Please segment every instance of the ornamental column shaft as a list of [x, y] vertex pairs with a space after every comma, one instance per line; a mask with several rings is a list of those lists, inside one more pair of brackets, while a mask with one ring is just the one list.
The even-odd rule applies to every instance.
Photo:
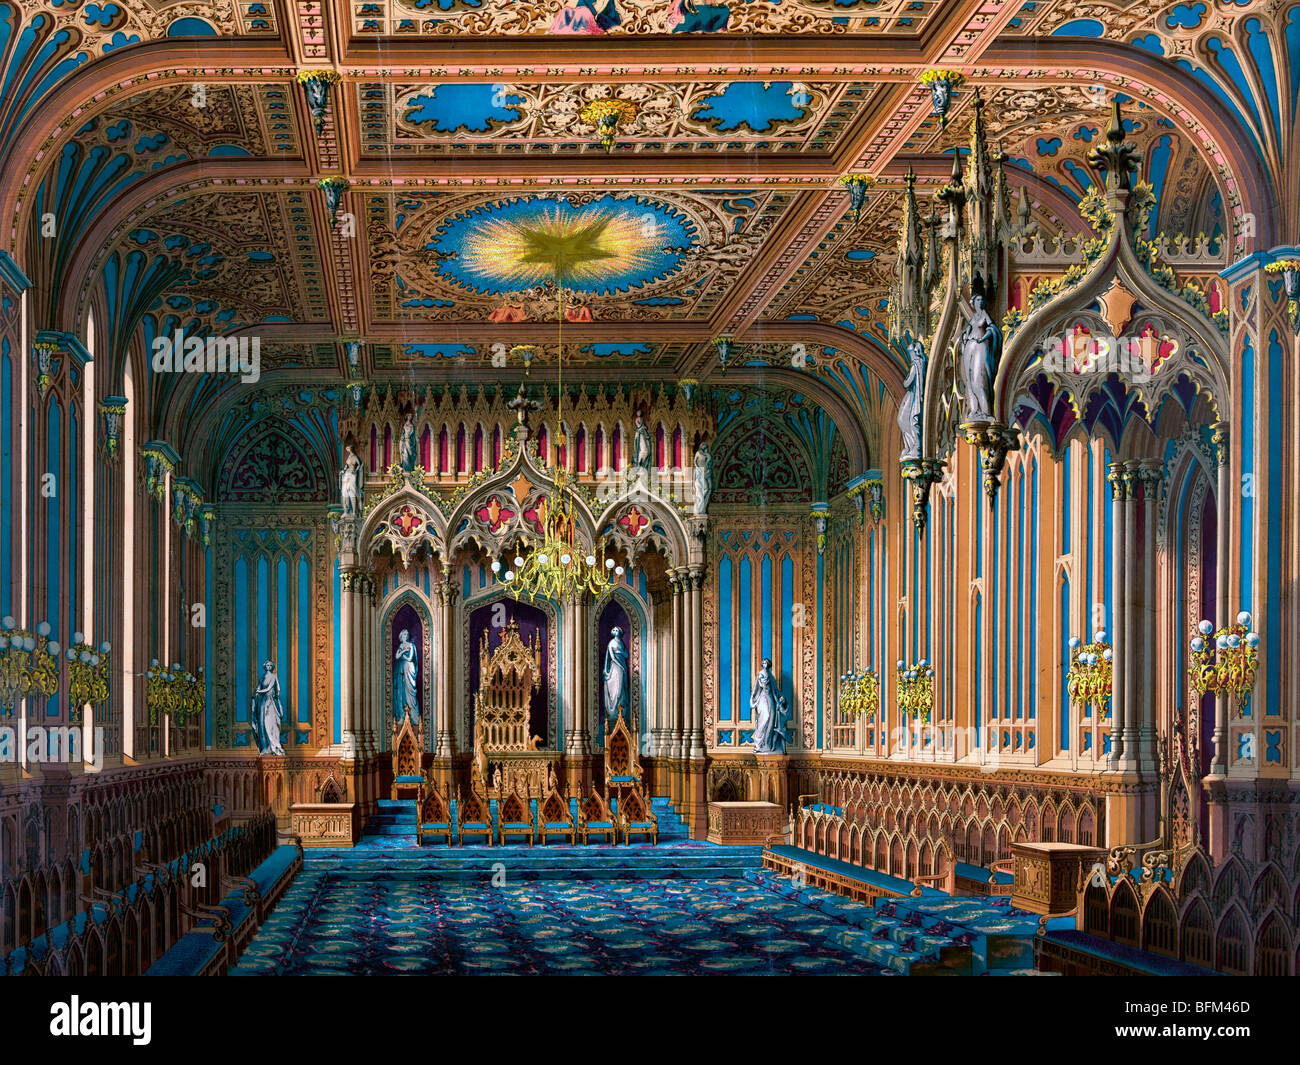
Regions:
[[1142, 650], [1145, 669], [1140, 673], [1142, 710], [1137, 730], [1138, 770], [1146, 775], [1156, 771], [1156, 650], [1155, 646], [1156, 614], [1156, 531], [1162, 464], [1156, 459], [1143, 464], [1140, 474], [1142, 489], [1143, 523], [1143, 559]]
[[1145, 589], [1137, 553], [1137, 491], [1139, 484], [1139, 463], [1131, 461], [1123, 464], [1124, 489], [1122, 538], [1117, 530], [1116, 540], [1123, 563], [1123, 584], [1115, 599], [1118, 615], [1122, 617], [1123, 718], [1119, 765], [1122, 770], [1133, 772], [1139, 769], [1138, 731], [1141, 726], [1143, 709], [1138, 671], [1138, 657], [1141, 652], [1142, 634], [1138, 623], [1138, 597]]
[[435, 757], [450, 760], [455, 750], [454, 724], [452, 717], [454, 710], [454, 695], [456, 691], [455, 612], [457, 590], [450, 578], [445, 578], [437, 584], [436, 596], [440, 609], [440, 620], [437, 644], [437, 660], [435, 664], [435, 722], [436, 734]]
[[1127, 539], [1125, 525], [1127, 510], [1124, 499], [1126, 493], [1124, 463], [1117, 462], [1110, 464], [1108, 478], [1111, 490], [1112, 542], [1111, 546], [1112, 566], [1112, 628], [1110, 633], [1113, 652], [1112, 671], [1111, 720], [1111, 748], [1107, 762], [1109, 770], [1122, 770], [1121, 757], [1125, 720], [1127, 691], [1125, 682], [1127, 657], [1124, 620], [1126, 596], [1125, 568]]
[[586, 658], [583, 645], [586, 611], [585, 597], [577, 596], [565, 602], [565, 666], [564, 685], [567, 732], [565, 747], [572, 757], [581, 757], [590, 754], [590, 745], [588, 737], [589, 724], [585, 710], [586, 674]]
[[704, 759], [706, 751], [703, 722], [704, 659], [703, 652], [703, 586], [704, 576], [702, 568], [693, 567], [690, 574], [689, 591], [689, 607], [691, 619], [691, 642], [693, 666], [690, 676], [691, 690], [690, 754], [691, 759]]

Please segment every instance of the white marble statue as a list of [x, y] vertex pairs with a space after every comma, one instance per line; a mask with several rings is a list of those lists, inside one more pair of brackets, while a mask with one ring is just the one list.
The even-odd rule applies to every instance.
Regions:
[[610, 726], [618, 715], [629, 706], [628, 663], [628, 654], [626, 646], [622, 639], [622, 629], [616, 626], [611, 630], [611, 637], [607, 645], [603, 673], [606, 722], [606, 729]]
[[645, 423], [640, 412], [635, 416], [632, 458], [632, 465], [640, 469], [649, 470], [653, 462], [653, 448], [651, 435], [648, 427]]
[[713, 489], [711, 452], [707, 439], [701, 443], [694, 456], [694, 488], [693, 511], [695, 515], [705, 515]]
[[770, 659], [763, 658], [755, 680], [750, 700], [751, 716], [754, 725], [753, 738], [755, 754], [784, 754], [788, 737], [784, 727], [788, 713], [788, 704], [781, 692], [772, 671]]
[[1001, 332], [985, 309], [983, 296], [975, 295], [972, 299], [972, 315], [963, 328], [959, 340], [961, 347], [962, 369], [966, 395], [966, 420], [970, 422], [992, 421], [992, 390], [1000, 352]]
[[363, 481], [362, 464], [350, 445], [346, 445], [344, 461], [340, 473], [341, 499], [344, 517], [356, 517], [360, 515], [363, 503]]
[[405, 470], [410, 471], [414, 469], [417, 459], [417, 448], [413, 413], [407, 413], [399, 441], [399, 454], [401, 467]]
[[409, 630], [404, 629], [399, 632], [398, 648], [394, 658], [395, 664], [393, 692], [394, 714], [399, 724], [404, 714], [409, 713], [413, 722], [418, 722], [419, 716], [417, 685], [418, 666], [415, 645], [411, 642]]
[[281, 736], [281, 728], [286, 714], [280, 696], [280, 686], [273, 662], [267, 661], [262, 664], [262, 675], [259, 683], [251, 698], [250, 718], [260, 754], [285, 756]]
[[924, 386], [926, 354], [922, 343], [915, 339], [910, 339], [906, 347], [910, 364], [909, 372], [904, 382], [904, 392], [899, 408], [897, 420], [902, 439], [901, 459], [920, 458], [921, 449], [920, 441], [922, 424], [922, 391]]

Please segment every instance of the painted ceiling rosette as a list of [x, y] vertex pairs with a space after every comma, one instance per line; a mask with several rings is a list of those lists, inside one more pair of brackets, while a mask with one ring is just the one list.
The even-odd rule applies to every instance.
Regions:
[[678, 319], [708, 314], [726, 292], [728, 283], [754, 256], [793, 194], [783, 191], [711, 190], [660, 195], [595, 192], [501, 198], [475, 193], [420, 193], [372, 199], [371, 257], [386, 264], [376, 277], [375, 306], [382, 317], [422, 320], [554, 320], [557, 307], [554, 261], [560, 256], [566, 313], [573, 320], [620, 318], [632, 320]]

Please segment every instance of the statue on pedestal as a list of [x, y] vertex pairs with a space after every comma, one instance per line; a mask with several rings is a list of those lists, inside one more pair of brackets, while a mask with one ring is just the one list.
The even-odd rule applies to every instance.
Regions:
[[921, 341], [909, 338], [906, 348], [910, 364], [909, 372], [904, 382], [904, 392], [899, 408], [897, 421], [902, 439], [900, 458], [904, 460], [921, 457], [922, 391], [924, 386], [926, 353]]
[[711, 450], [706, 439], [697, 448], [694, 458], [694, 489], [693, 514], [703, 516], [706, 512], [713, 488], [712, 479], [712, 465]]
[[399, 724], [404, 714], [409, 713], [413, 722], [418, 722], [419, 718], [417, 683], [418, 666], [415, 647], [411, 641], [409, 631], [404, 629], [399, 634], [398, 648], [395, 656], [394, 689], [394, 714]]
[[616, 626], [612, 629], [606, 652], [603, 673], [605, 700], [606, 730], [628, 704], [628, 653], [622, 638], [622, 629]]
[[280, 686], [273, 662], [263, 662], [261, 679], [251, 699], [250, 718], [259, 753], [285, 756], [281, 736], [281, 725], [286, 715], [280, 697]]
[[635, 418], [632, 457], [632, 465], [638, 469], [647, 471], [651, 468], [653, 460], [653, 448], [651, 435], [648, 427], [645, 423], [639, 410]]
[[413, 470], [417, 460], [417, 448], [413, 413], [407, 413], [400, 438], [399, 448], [400, 464], [402, 468], [407, 471]]
[[362, 464], [350, 445], [346, 445], [344, 461], [340, 473], [341, 502], [344, 517], [359, 517], [362, 508], [363, 498], [363, 479]]
[[784, 754], [788, 737], [784, 727], [788, 713], [788, 703], [780, 691], [771, 667], [771, 660], [764, 658], [754, 682], [750, 703], [752, 720], [754, 724], [753, 738], [755, 754]]
[[966, 395], [966, 422], [992, 422], [992, 391], [1000, 354], [1001, 332], [985, 309], [983, 295], [975, 294], [971, 301], [973, 313], [963, 328], [959, 338], [962, 369]]

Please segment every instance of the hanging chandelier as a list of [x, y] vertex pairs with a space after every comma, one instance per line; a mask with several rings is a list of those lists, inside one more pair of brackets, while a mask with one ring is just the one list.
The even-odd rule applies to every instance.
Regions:
[[[574, 489], [558, 457], [561, 450], [567, 455], [568, 446], [563, 417], [563, 331], [564, 313], [561, 262], [572, 257], [572, 249], [553, 247], [552, 251], [556, 277], [558, 322], [557, 327], [558, 391], [556, 413], [556, 438], [557, 456], [550, 493], [537, 502], [537, 515], [541, 539], [530, 544], [526, 554], [515, 554], [512, 568], [504, 567], [499, 559], [491, 563], [492, 572], [519, 595], [534, 601], [541, 599], [564, 600], [589, 594], [598, 598], [625, 575], [626, 569], [601, 549], [599, 556], [578, 541]], [[526, 374], [532, 362], [532, 349], [524, 357]]]

